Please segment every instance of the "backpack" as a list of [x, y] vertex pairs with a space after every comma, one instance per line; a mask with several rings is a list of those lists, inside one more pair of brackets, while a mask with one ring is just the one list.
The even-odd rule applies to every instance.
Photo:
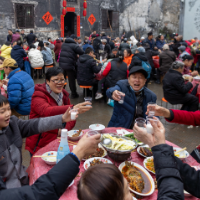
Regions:
[[148, 74], [147, 80], [148, 79], [150, 78], [152, 68], [151, 67], [149, 63], [141, 60], [140, 58], [136, 57], [138, 59], [142, 62], [142, 66]]

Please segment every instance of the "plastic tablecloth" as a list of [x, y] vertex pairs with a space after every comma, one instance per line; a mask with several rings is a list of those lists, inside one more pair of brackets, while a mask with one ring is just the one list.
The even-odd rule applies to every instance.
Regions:
[[[30, 180], [29, 184], [32, 185], [38, 178], [44, 174], [45, 174], [53, 167], [48, 165], [40, 158], [31, 158], [31, 163], [27, 171], [29, 175], [29, 180]], [[75, 183], [71, 187], [67, 189], [60, 199], [61, 200], [78, 200], [77, 195], [77, 185], [83, 172], [84, 172], [83, 162], [82, 160], [80, 167], [80, 171], [76, 178], [74, 179]], [[41, 155], [46, 152], [51, 151], [57, 151], [59, 144], [59, 139], [56, 139], [43, 148], [38, 151], [35, 155]], [[142, 157], [135, 151], [136, 152], [132, 152], [131, 157], [131, 161], [135, 162], [143, 166], [143, 162], [144, 158]], [[188, 163], [191, 166], [197, 166], [199, 165], [190, 155], [184, 162]], [[143, 198], [145, 200], [156, 200], [158, 191], [156, 189], [155, 192], [150, 196]], [[107, 128], [102, 132], [105, 133], [116, 133], [116, 130], [122, 128]], [[198, 198], [192, 197], [187, 197], [185, 199], [191, 200], [195, 200]], [[167, 141], [166, 143], [172, 146], [177, 147], [176, 145]], [[70, 150], [72, 150], [74, 145], [70, 145]], [[115, 163], [116, 167], [120, 165], [120, 163]], [[88, 130], [83, 130], [84, 135]], [[114, 161], [108, 157], [106, 158], [110, 159], [114, 164]], [[151, 174], [154, 179], [155, 175]], [[127, 130], [131, 132], [133, 131], [129, 130]]]

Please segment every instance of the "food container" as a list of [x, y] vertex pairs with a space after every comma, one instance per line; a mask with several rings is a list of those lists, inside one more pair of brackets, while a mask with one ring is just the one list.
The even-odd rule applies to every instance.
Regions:
[[93, 124], [89, 126], [89, 129], [96, 131], [99, 133], [103, 133], [102, 132], [105, 128], [105, 126], [101, 124]]
[[80, 131], [78, 130], [70, 130], [72, 131], [68, 131], [68, 138], [72, 141], [76, 141], [80, 139], [83, 134], [82, 131], [79, 136], [75, 137], [72, 137], [73, 135], [78, 133]]
[[[56, 165], [57, 157], [57, 152], [55, 151], [50, 151], [45, 153], [41, 156], [48, 156], [46, 157], [42, 157], [42, 159], [46, 164], [51, 165]], [[53, 156], [55, 157], [50, 157]]]
[[[179, 153], [178, 152], [179, 156], [176, 156], [181, 160], [183, 160], [189, 157], [190, 154], [185, 150], [183, 151]], [[181, 150], [181, 148], [173, 147], [174, 153], [175, 153], [180, 150]]]
[[127, 137], [114, 135], [110, 134], [112, 137], [121, 138], [125, 140], [127, 140], [131, 141], [135, 143], [135, 147], [133, 149], [129, 150], [115, 150], [105, 146], [104, 144], [103, 146], [103, 143], [100, 144], [107, 150], [108, 156], [112, 159], [117, 162], [123, 162], [127, 160], [131, 157], [131, 152], [135, 149], [137, 148], [137, 144], [136, 141]]

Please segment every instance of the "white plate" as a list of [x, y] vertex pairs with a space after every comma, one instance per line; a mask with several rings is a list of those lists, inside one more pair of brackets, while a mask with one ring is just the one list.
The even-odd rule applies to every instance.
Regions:
[[139, 146], [137, 149], [138, 154], [142, 156], [143, 157], [147, 158], [147, 156], [146, 156], [141, 153], [140, 154], [140, 149], [141, 147], [145, 147], [149, 148], [149, 146], [147, 145], [142, 145], [144, 146]]
[[53, 157], [42, 157], [42, 160], [48, 164], [49, 165], [56, 165], [57, 157], [57, 153], [56, 151], [50, 151], [45, 153], [41, 156], [48, 156], [46, 155], [52, 156], [56, 156], [56, 157], [51, 158]]
[[[130, 163], [132, 164], [139, 169], [145, 173], [145, 174], [148, 178], [151, 184], [151, 189], [148, 193], [144, 194], [143, 193], [139, 193], [135, 191], [129, 187], [129, 190], [138, 195], [143, 196], [150, 196], [155, 190], [155, 184], [153, 179], [147, 170], [146, 170], [140, 165], [136, 163], [132, 162]], [[124, 162], [120, 164], [119, 169], [122, 173], [123, 166], [124, 167], [125, 166], [125, 162]]]
[[69, 188], [70, 187], [74, 184], [74, 179], [68, 187]]
[[99, 157], [95, 157], [93, 158], [87, 159], [84, 164], [84, 169], [87, 170], [90, 166], [90, 162], [91, 162], [95, 159], [97, 159], [103, 162], [104, 163], [109, 164], [113, 164], [111, 161], [105, 158]]
[[83, 134], [83, 133], [82, 131], [78, 137], [71, 137], [75, 134], [78, 133], [79, 130], [70, 130], [72, 131], [68, 131], [68, 138], [73, 141], [76, 141], [80, 139]]
[[100, 132], [104, 130], [105, 128], [105, 126], [101, 124], [93, 124], [89, 126], [89, 129]]
[[137, 200], [134, 196], [133, 199], [133, 200]]
[[191, 194], [184, 190], [184, 196], [186, 197], [188, 197], [193, 196]]
[[154, 156], [150, 157], [147, 157], [143, 162], [143, 166], [144, 164], [145, 169], [154, 174], [156, 174], [154, 172], [149, 170], [146, 166], [147, 161], [148, 159], [152, 159], [153, 157]]
[[[179, 153], [178, 153], [181, 157], [185, 157], [183, 158], [178, 158], [182, 160], [183, 160], [189, 157], [189, 153], [185, 150], [183, 151]], [[177, 150], [175, 151], [181, 150], [181, 148], [173, 147], [173, 150]]]

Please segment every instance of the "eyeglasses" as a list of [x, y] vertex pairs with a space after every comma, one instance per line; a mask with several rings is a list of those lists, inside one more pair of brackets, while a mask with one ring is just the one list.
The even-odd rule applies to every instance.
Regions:
[[64, 84], [66, 82], [65, 79], [61, 79], [63, 80], [50, 80], [56, 84], [60, 83]]

